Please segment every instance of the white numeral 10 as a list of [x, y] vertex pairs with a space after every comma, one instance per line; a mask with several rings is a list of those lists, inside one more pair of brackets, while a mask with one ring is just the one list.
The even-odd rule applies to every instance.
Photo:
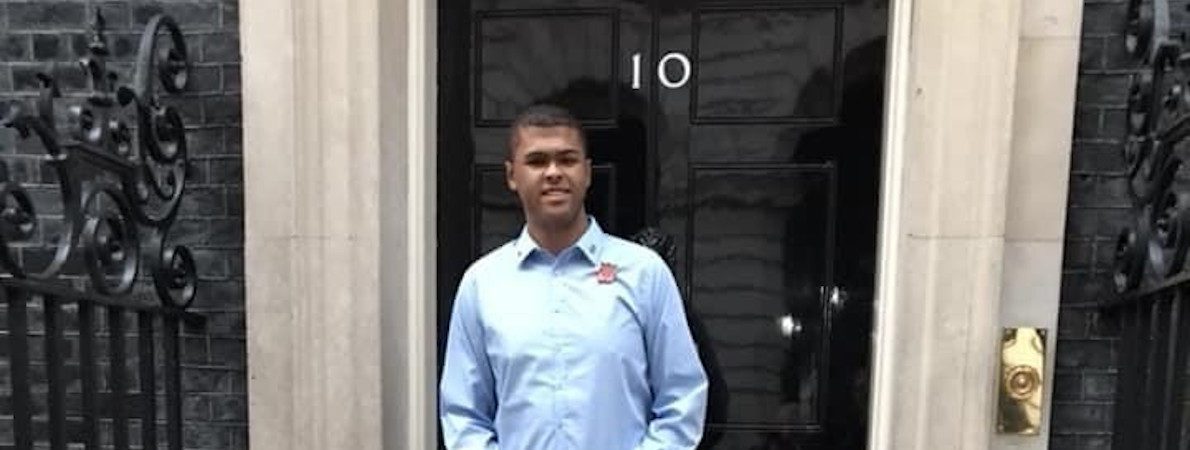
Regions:
[[[671, 52], [666, 54], [659, 60], [656, 71], [658, 79], [664, 87], [671, 89], [677, 89], [683, 87], [690, 79], [692, 72], [692, 66], [688, 57], [682, 53], [678, 52]], [[640, 53], [634, 53], [632, 56], [633, 70], [632, 81], [632, 88], [638, 91], [641, 87], [641, 65], [642, 57]], [[666, 66], [672, 61], [676, 61], [682, 68], [682, 74], [678, 80], [671, 80], [666, 72]]]

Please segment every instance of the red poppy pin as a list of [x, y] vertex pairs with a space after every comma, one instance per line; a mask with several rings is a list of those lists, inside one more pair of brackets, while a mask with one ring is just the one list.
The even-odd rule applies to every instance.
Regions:
[[615, 265], [606, 262], [601, 264], [596, 274], [597, 281], [601, 284], [607, 284], [615, 281], [617, 269]]

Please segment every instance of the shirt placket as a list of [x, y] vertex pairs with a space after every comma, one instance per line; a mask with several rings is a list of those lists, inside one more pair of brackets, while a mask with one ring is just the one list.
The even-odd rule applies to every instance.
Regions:
[[[565, 260], [565, 252], [552, 261], [550, 272], [550, 296], [548, 304], [551, 309], [551, 327], [553, 331], [553, 348], [554, 370], [551, 375], [553, 388], [553, 415], [556, 431], [560, 439], [563, 432], [563, 420], [566, 410], [563, 388], [565, 380], [565, 371], [563, 357], [565, 344], [564, 309], [563, 261]], [[564, 442], [563, 438], [555, 442]]]

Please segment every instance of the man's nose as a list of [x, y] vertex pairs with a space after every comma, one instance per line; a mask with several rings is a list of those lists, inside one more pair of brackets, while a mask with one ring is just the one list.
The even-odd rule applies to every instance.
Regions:
[[562, 173], [561, 167], [557, 161], [551, 161], [546, 167], [545, 172], [546, 177], [560, 177]]

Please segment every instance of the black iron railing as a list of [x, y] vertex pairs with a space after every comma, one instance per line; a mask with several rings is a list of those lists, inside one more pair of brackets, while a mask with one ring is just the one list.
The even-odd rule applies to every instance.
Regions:
[[1113, 430], [1113, 449], [1183, 449], [1190, 445], [1190, 426], [1187, 422], [1187, 355], [1190, 350], [1190, 273], [1185, 262], [1190, 242], [1190, 138], [1190, 55], [1184, 37], [1172, 31], [1169, 0], [1129, 0], [1125, 46], [1139, 65], [1129, 89], [1126, 115], [1128, 136], [1124, 149], [1129, 191], [1133, 201], [1133, 224], [1121, 231], [1116, 244], [1114, 279], [1116, 296], [1103, 305], [1104, 312], [1120, 320], [1120, 337], [1117, 347], [1118, 369]]
[[[193, 259], [187, 247], [166, 245], [184, 191], [188, 162], [184, 123], [179, 112], [164, 103], [164, 95], [179, 93], [186, 88], [189, 66], [185, 43], [177, 24], [167, 16], [152, 17], [141, 39], [131, 83], [124, 84], [107, 66], [108, 51], [102, 14], [96, 14], [86, 56], [80, 61], [90, 86], [60, 125], [54, 109], [60, 93], [54, 78], [40, 73], [41, 92], [31, 107], [14, 103], [0, 119], [0, 125], [15, 129], [22, 139], [32, 139], [45, 151], [41, 163], [48, 167], [60, 197], [52, 204], [35, 198], [18, 180], [0, 181], [0, 297], [6, 306], [7, 356], [14, 447], [21, 450], [48, 445], [50, 449], [83, 448], [182, 448], [182, 418], [180, 330], [184, 323], [201, 324], [203, 318], [186, 310], [194, 299], [197, 278]], [[55, 232], [38, 230], [60, 222], [44, 256], [34, 251], [38, 240]], [[36, 208], [54, 212], [39, 216]]]

